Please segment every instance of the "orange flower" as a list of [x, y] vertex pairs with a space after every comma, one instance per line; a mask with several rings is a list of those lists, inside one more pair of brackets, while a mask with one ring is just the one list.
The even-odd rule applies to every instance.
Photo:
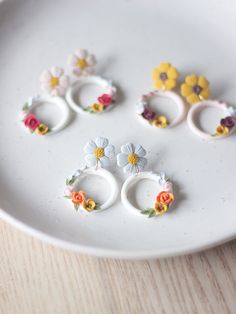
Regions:
[[174, 198], [174, 195], [173, 194], [168, 192], [163, 191], [159, 193], [156, 199], [157, 202], [164, 205], [168, 205], [173, 202]]
[[75, 191], [71, 193], [71, 198], [73, 203], [78, 205], [83, 203], [85, 200], [85, 193], [83, 191], [75, 192]]

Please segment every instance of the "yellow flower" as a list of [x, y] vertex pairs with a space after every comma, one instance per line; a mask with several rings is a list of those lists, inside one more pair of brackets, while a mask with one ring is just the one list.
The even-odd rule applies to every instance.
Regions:
[[157, 116], [152, 122], [153, 125], [159, 128], [164, 128], [168, 126], [168, 122], [166, 117], [164, 116]]
[[179, 75], [178, 71], [169, 63], [161, 63], [158, 68], [154, 68], [154, 69], [152, 73], [152, 78], [154, 82], [154, 87], [157, 89], [170, 90], [176, 87], [176, 82]]
[[39, 135], [45, 135], [49, 130], [48, 126], [44, 124], [40, 124], [36, 129], [36, 133]]
[[226, 126], [219, 125], [216, 129], [216, 135], [219, 136], [224, 136], [228, 134], [229, 132], [229, 128], [225, 127]]
[[103, 104], [99, 103], [94, 103], [91, 108], [92, 112], [102, 112], [104, 108]]
[[88, 211], [93, 211], [96, 207], [96, 203], [91, 199], [87, 199], [83, 204], [84, 209]]
[[169, 206], [164, 204], [159, 204], [161, 203], [156, 202], [154, 206], [154, 207], [156, 214], [157, 215], [161, 215], [165, 213], [169, 208]]
[[210, 94], [209, 85], [209, 83], [207, 79], [203, 76], [198, 76], [194, 74], [190, 75], [185, 78], [185, 82], [181, 86], [181, 93], [186, 99], [188, 103], [192, 105], [205, 99], [208, 99]]

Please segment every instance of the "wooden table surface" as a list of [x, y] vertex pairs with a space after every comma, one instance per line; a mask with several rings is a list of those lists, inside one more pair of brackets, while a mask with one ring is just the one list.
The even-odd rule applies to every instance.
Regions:
[[97, 314], [149, 313], [192, 313], [236, 313], [236, 241], [221, 246], [198, 254], [168, 259], [144, 261], [122, 261], [110, 259], [102, 259], [84, 256], [51, 246], [22, 233], [6, 223], [0, 222], [0, 314], [26, 314], [41, 313], [45, 314], [90, 313]]

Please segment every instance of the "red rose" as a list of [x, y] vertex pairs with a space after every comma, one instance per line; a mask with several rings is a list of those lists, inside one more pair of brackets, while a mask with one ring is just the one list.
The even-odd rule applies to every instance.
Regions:
[[168, 192], [164, 191], [163, 191], [159, 193], [156, 199], [157, 202], [161, 204], [168, 205], [174, 201], [174, 197], [173, 193]]
[[34, 130], [38, 127], [40, 123], [34, 114], [30, 114], [25, 118], [24, 122], [25, 126], [32, 130]]
[[112, 96], [108, 94], [103, 94], [102, 96], [98, 97], [98, 101], [105, 106], [105, 107], [110, 105], [112, 102]]

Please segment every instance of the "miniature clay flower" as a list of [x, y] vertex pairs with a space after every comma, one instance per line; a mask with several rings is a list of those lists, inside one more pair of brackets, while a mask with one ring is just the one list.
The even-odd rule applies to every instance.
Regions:
[[216, 129], [216, 135], [219, 136], [224, 136], [228, 134], [229, 132], [229, 128], [225, 127], [226, 126], [219, 125]]
[[36, 133], [39, 135], [45, 135], [49, 130], [48, 126], [44, 124], [39, 124], [39, 125], [36, 129]]
[[136, 105], [136, 112], [139, 114], [143, 114], [143, 111], [144, 113], [146, 103], [142, 101], [139, 101]]
[[31, 114], [27, 115], [24, 121], [25, 126], [30, 129], [34, 131], [39, 125], [40, 123], [36, 116], [34, 114]]
[[108, 94], [104, 94], [99, 97], [98, 98], [99, 103], [103, 104], [104, 108], [105, 107], [109, 106], [112, 102], [112, 96]]
[[48, 93], [53, 96], [64, 96], [66, 92], [67, 88], [69, 84], [69, 77], [66, 75], [64, 75], [64, 70], [61, 68], [57, 67], [53, 67], [49, 70], [47, 70], [42, 73], [40, 77], [41, 87], [42, 90]]
[[94, 112], [102, 112], [104, 108], [104, 105], [101, 103], [94, 103], [91, 107], [91, 111]]
[[91, 167], [96, 166], [98, 166], [98, 163], [100, 163], [101, 167], [105, 167], [109, 165], [111, 159], [114, 157], [115, 153], [115, 149], [113, 145], [109, 144], [109, 143], [108, 139], [102, 137], [98, 137], [93, 141], [91, 140], [85, 145], [84, 150], [87, 155], [85, 157], [86, 164]]
[[94, 68], [96, 64], [96, 60], [94, 55], [89, 53], [87, 50], [83, 49], [78, 49], [70, 56], [69, 57], [69, 63], [72, 67], [73, 69], [73, 73], [78, 76], [85, 75], [91, 75], [93, 72], [94, 74]]
[[152, 122], [153, 125], [159, 128], [164, 128], [168, 126], [168, 122], [166, 117], [164, 116], [157, 116]]
[[91, 199], [87, 199], [83, 204], [84, 209], [88, 211], [93, 211], [96, 207], [96, 203]]
[[179, 75], [178, 71], [172, 65], [168, 63], [162, 63], [158, 66], [160, 67], [154, 68], [154, 69], [152, 73], [152, 78], [154, 82], [154, 86], [157, 90], [158, 89], [170, 90], [176, 87], [176, 82]]
[[163, 190], [167, 192], [171, 192], [172, 194], [173, 190], [173, 186], [172, 182], [168, 181], [164, 183], [163, 186]]
[[118, 166], [123, 167], [124, 172], [127, 173], [136, 173], [143, 170], [147, 163], [147, 159], [143, 157], [146, 155], [146, 152], [142, 146], [140, 145], [135, 146], [131, 143], [127, 143], [121, 147], [121, 151], [122, 152], [117, 155], [117, 162]]
[[234, 118], [230, 116], [227, 117], [220, 120], [222, 121], [220, 121], [221, 125], [228, 128], [233, 128], [231, 127], [235, 126], [236, 123]]
[[142, 115], [145, 119], [150, 121], [154, 119], [156, 115], [157, 114], [150, 109], [149, 108], [145, 108], [143, 113], [142, 114]]
[[157, 215], [161, 215], [165, 213], [169, 208], [168, 205], [162, 204], [158, 202], [156, 202], [154, 206], [154, 207], [156, 214]]
[[186, 99], [188, 103], [192, 105], [205, 99], [208, 99], [210, 94], [209, 85], [209, 83], [207, 79], [203, 76], [198, 76], [194, 74], [190, 75], [185, 78], [185, 82], [181, 86], [181, 93]]
[[230, 105], [227, 109], [230, 116], [233, 116], [231, 117], [236, 118], [236, 108], [235, 108], [231, 106]]
[[77, 192], [73, 191], [71, 194], [71, 199], [74, 204], [78, 205], [82, 205], [85, 200], [85, 193], [82, 191]]
[[71, 186], [67, 186], [64, 191], [64, 196], [66, 197], [70, 197], [71, 195], [71, 194], [73, 187]]
[[164, 205], [168, 205], [173, 202], [174, 198], [174, 197], [173, 193], [168, 192], [164, 191], [163, 191], [159, 193], [156, 199], [157, 202]]

